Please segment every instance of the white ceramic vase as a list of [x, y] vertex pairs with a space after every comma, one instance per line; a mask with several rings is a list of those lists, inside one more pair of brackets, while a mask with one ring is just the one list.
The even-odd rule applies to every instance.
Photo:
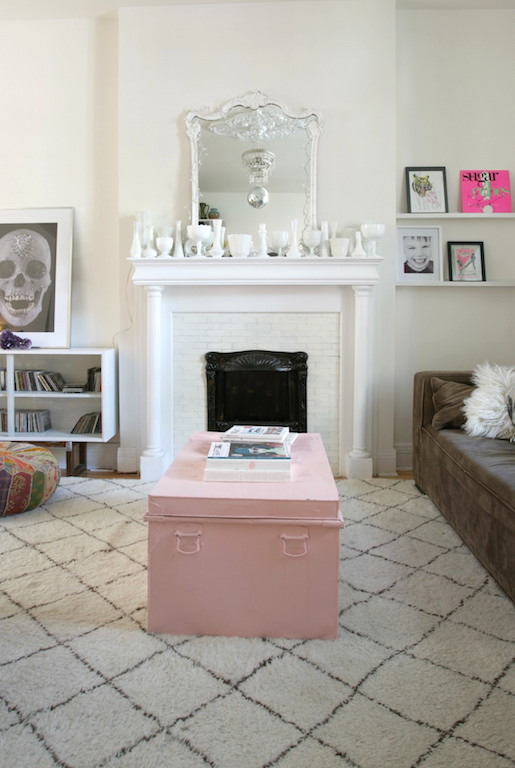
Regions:
[[153, 231], [153, 226], [149, 226], [147, 230], [147, 236], [146, 234], [147, 243], [144, 250], [143, 254], [144, 258], [155, 258], [157, 255], [157, 251], [153, 245], [154, 236]]
[[133, 235], [132, 242], [130, 250], [130, 254], [131, 258], [141, 258], [142, 252], [142, 248], [139, 231], [140, 226], [138, 221], [133, 221]]
[[208, 253], [209, 256], [216, 258], [221, 258], [224, 254], [224, 249], [221, 242], [222, 219], [212, 219], [213, 231], [213, 244]]
[[285, 255], [289, 258], [298, 258], [302, 256], [298, 243], [297, 226], [297, 220], [292, 220], [291, 225], [291, 238], [290, 245]]
[[362, 235], [361, 231], [356, 231], [355, 236], [355, 241], [353, 250], [351, 254], [352, 257], [365, 257], [366, 253], [363, 247], [362, 240]]
[[319, 247], [319, 257], [330, 257], [329, 227], [327, 221], [321, 221], [321, 241]]
[[175, 258], [183, 258], [185, 257], [182, 240], [182, 234], [181, 230], [182, 226], [182, 221], [176, 221], [175, 230], [175, 242], [173, 251], [172, 256]]

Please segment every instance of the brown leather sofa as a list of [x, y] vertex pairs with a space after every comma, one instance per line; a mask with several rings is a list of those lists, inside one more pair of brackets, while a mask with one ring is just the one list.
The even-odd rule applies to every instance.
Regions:
[[434, 397], [434, 379], [465, 385], [470, 383], [471, 372], [423, 371], [414, 375], [413, 426], [413, 472], [416, 485], [428, 496], [457, 532], [472, 552], [515, 603], [515, 444], [505, 440], [469, 436], [459, 427], [442, 423], [438, 418], [438, 407]]

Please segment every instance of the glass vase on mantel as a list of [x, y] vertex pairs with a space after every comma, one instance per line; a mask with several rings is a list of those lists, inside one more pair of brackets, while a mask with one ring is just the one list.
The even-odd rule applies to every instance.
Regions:
[[222, 224], [222, 218], [212, 218], [213, 234], [213, 243], [208, 253], [208, 255], [214, 258], [221, 258], [224, 254], [224, 249], [222, 246], [221, 238]]
[[319, 257], [327, 258], [330, 257], [329, 229], [329, 225], [327, 221], [321, 221], [321, 241], [319, 247]]
[[351, 256], [357, 258], [366, 256], [366, 253], [363, 247], [362, 240], [362, 235], [361, 231], [355, 231], [355, 240], [354, 247], [352, 251]]
[[182, 239], [182, 221], [176, 221], [175, 230], [175, 240], [174, 247], [172, 255], [175, 258], [184, 258], [184, 253]]
[[297, 220], [292, 220], [291, 225], [291, 236], [290, 245], [286, 252], [286, 256], [290, 258], [298, 258], [302, 256], [298, 243], [298, 237], [297, 232], [298, 224]]
[[133, 233], [132, 242], [130, 250], [130, 258], [141, 258], [142, 252], [142, 247], [140, 237], [140, 225], [139, 221], [133, 221]]

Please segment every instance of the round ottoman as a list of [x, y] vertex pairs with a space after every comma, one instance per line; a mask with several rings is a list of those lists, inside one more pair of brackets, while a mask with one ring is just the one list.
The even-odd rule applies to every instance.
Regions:
[[15, 514], [32, 509], [45, 502], [54, 492], [60, 480], [60, 471], [56, 459], [49, 450], [28, 443], [0, 441], [0, 516]]

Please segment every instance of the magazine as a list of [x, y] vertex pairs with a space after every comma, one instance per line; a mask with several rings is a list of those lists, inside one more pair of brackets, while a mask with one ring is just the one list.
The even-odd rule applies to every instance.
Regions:
[[460, 185], [462, 212], [471, 213], [501, 213], [512, 212], [510, 174], [508, 170], [461, 170], [460, 175]]
[[289, 448], [288, 444], [270, 443], [252, 443], [220, 441], [211, 443], [204, 471], [204, 480], [208, 481], [271, 482], [282, 482], [291, 480], [291, 461]]
[[291, 458], [288, 445], [279, 443], [251, 443], [235, 441], [211, 442], [207, 458], [207, 466], [213, 466], [217, 465], [227, 467], [250, 467], [258, 463], [261, 469], [272, 468], [280, 464], [290, 464]]
[[282, 426], [269, 426], [235, 425], [222, 434], [221, 440], [226, 441], [234, 441], [255, 443], [260, 442], [284, 443], [289, 433], [289, 428]]

